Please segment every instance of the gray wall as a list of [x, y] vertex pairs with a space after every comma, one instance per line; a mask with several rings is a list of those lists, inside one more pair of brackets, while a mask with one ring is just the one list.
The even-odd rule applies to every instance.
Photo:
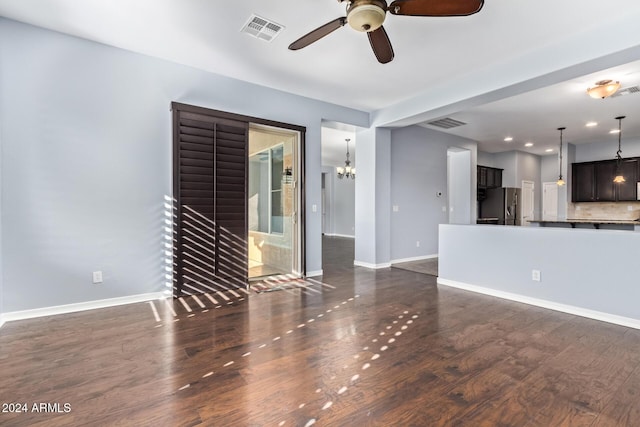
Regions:
[[[576, 144], [576, 157], [575, 162], [580, 162], [615, 159], [618, 146], [617, 135], [612, 135], [610, 140], [588, 144]], [[626, 139], [624, 136], [624, 124], [623, 122], [622, 151], [622, 157], [640, 157], [640, 139]]]
[[[472, 215], [475, 219], [477, 145], [474, 141], [417, 126], [391, 130], [391, 205], [398, 206], [398, 212], [391, 212], [391, 260], [397, 260], [438, 254], [438, 224], [448, 223], [447, 164], [447, 151], [451, 146], [470, 150], [471, 155], [470, 192], [470, 205], [472, 209]], [[443, 191], [443, 196], [439, 198], [435, 195], [437, 191]], [[416, 246], [416, 241], [420, 241], [420, 247]]]
[[325, 175], [326, 179], [325, 184], [325, 205], [326, 212], [325, 217], [326, 225], [325, 234], [330, 235], [337, 235], [345, 237], [355, 237], [355, 180], [348, 178], [339, 179], [337, 176], [336, 168], [332, 166], [323, 166], [322, 171]]
[[471, 211], [472, 205], [470, 201], [472, 192], [471, 183], [471, 177], [472, 173], [471, 166], [471, 154], [470, 150], [460, 150], [456, 148], [447, 150], [447, 159], [448, 163], [447, 176], [448, 184], [447, 193], [443, 193], [443, 197], [447, 194], [449, 213], [449, 223], [456, 224], [466, 224], [475, 223], [475, 218], [472, 218]]
[[502, 176], [502, 187], [521, 187], [517, 182], [516, 170], [517, 166], [516, 151], [510, 151], [508, 152], [497, 153], [493, 154], [493, 167], [503, 169]]
[[[368, 127], [369, 117], [367, 113], [301, 97], [4, 19], [0, 19], [0, 116], [2, 132], [1, 186], [2, 196], [3, 312], [7, 312], [154, 292], [164, 289], [163, 252], [163, 221], [164, 197], [171, 194], [171, 123], [170, 102], [175, 101], [308, 127], [306, 138], [307, 271], [321, 270], [321, 211], [312, 212], [311, 205], [320, 206], [320, 133], [322, 119]], [[95, 270], [103, 270], [104, 285], [91, 285], [91, 273]]]
[[[556, 154], [554, 155], [542, 156], [540, 163], [540, 175], [541, 183], [548, 182], [557, 182], [559, 173], [558, 164], [558, 155]], [[566, 167], [564, 164], [562, 172], [564, 178], [567, 174]]]
[[[448, 280], [512, 294], [640, 320], [640, 290], [635, 269], [640, 238], [640, 232], [555, 228], [442, 225], [440, 229], [439, 280]], [[541, 282], [535, 282], [531, 280], [533, 268], [541, 272]]]
[[333, 172], [330, 176], [334, 182], [333, 187], [333, 196], [334, 218], [332, 234], [344, 236], [355, 236], [355, 180], [345, 178], [341, 179], [337, 178], [337, 174], [334, 167]]
[[477, 154], [477, 164], [481, 166], [494, 167], [494, 153], [490, 153], [482, 151], [478, 151]]

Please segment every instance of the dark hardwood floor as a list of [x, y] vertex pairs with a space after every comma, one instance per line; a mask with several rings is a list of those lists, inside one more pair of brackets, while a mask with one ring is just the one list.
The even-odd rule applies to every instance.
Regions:
[[[0, 403], [27, 403], [28, 413], [0, 413], [0, 425], [17, 426], [117, 425], [126, 426], [551, 426], [640, 426], [640, 331], [453, 289], [437, 287], [433, 276], [397, 269], [373, 271], [341, 264], [348, 246], [326, 247], [337, 267], [325, 262], [323, 283], [309, 280], [299, 288], [235, 298], [217, 305], [202, 297], [203, 309], [195, 300], [173, 301], [174, 314], [164, 301], [154, 301], [159, 321], [148, 303], [7, 323], [0, 330]], [[33, 403], [60, 404], [48, 406], [49, 412], [33, 412]]]

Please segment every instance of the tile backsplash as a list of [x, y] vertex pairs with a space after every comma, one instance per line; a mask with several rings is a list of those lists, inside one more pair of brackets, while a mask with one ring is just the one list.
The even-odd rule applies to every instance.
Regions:
[[600, 219], [623, 220], [635, 220], [640, 218], [640, 202], [589, 202], [585, 203], [568, 203], [567, 218], [572, 219]]

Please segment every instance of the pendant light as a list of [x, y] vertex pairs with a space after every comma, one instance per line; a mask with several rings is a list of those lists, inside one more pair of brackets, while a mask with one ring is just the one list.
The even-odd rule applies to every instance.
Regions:
[[567, 128], [565, 127], [560, 127], [556, 129], [560, 131], [560, 135], [559, 156], [559, 177], [557, 181], [557, 185], [559, 186], [563, 186], [565, 185], [565, 181], [563, 180], [562, 171], [562, 159], [563, 153], [562, 155], [563, 147], [563, 131]]
[[349, 151], [349, 144], [350, 138], [345, 139], [347, 146], [347, 150], [346, 155], [345, 166], [336, 168], [338, 178], [341, 179], [345, 177], [355, 179], [355, 168], [352, 168], [350, 164], [351, 164], [349, 157], [350, 156]]
[[615, 183], [622, 183], [626, 181], [622, 173], [621, 166], [622, 166], [621, 145], [621, 121], [627, 116], [620, 116], [615, 119], [619, 121], [618, 138], [618, 149], [616, 155], [616, 175], [613, 181]]

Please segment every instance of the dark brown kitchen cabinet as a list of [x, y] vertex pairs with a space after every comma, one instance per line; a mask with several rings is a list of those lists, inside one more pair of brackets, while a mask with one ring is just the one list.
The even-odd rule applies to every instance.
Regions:
[[613, 180], [616, 174], [617, 165], [615, 160], [610, 160], [572, 164], [572, 202], [600, 202], [633, 201], [637, 200], [637, 188], [636, 183], [639, 177], [638, 162], [637, 158], [631, 159], [624, 159], [621, 165], [621, 170], [626, 180], [624, 183], [614, 183]]
[[636, 159], [626, 159], [621, 164], [621, 171], [626, 180], [624, 183], [614, 184], [617, 191], [617, 201], [637, 201], [637, 193], [638, 171], [639, 161]]
[[577, 202], [594, 201], [594, 195], [595, 169], [593, 163], [574, 163], [572, 166], [572, 201]]
[[604, 202], [616, 201], [615, 187], [617, 185], [613, 181], [616, 170], [616, 166], [615, 162], [607, 161], [605, 162], [599, 162], [595, 163], [595, 201]]
[[502, 187], [502, 169], [495, 168], [483, 166], [477, 166], [477, 187], [484, 189], [497, 188]]

